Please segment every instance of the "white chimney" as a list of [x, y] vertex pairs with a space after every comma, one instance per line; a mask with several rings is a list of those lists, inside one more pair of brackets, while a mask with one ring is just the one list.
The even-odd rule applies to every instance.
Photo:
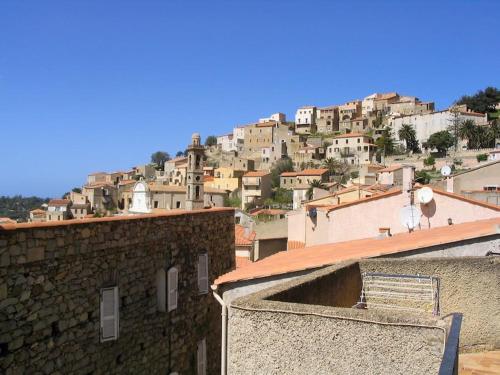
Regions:
[[454, 191], [454, 181], [453, 176], [449, 176], [451, 177], [446, 178], [446, 191], [450, 193], [453, 193]]
[[412, 188], [412, 184], [414, 180], [414, 175], [415, 167], [412, 165], [407, 164], [403, 164], [402, 167], [403, 172], [402, 183], [402, 190], [404, 195], [408, 197], [410, 197], [410, 191]]

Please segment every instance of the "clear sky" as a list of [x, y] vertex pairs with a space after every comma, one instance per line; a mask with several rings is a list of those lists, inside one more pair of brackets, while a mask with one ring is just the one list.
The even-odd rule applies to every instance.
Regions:
[[35, 1], [1, 0], [0, 8], [0, 195], [24, 194], [54, 197], [83, 184], [89, 172], [121, 170], [149, 161], [152, 151], [164, 150], [173, 154], [187, 145], [192, 132], [197, 131], [203, 135], [227, 133], [237, 124], [245, 124], [279, 111], [291, 118], [298, 106], [339, 104], [350, 99], [361, 98], [374, 92], [395, 91], [435, 102], [438, 108], [444, 108], [463, 94], [471, 94], [489, 85], [500, 86], [500, 39], [498, 24], [500, 1], [378, 1], [356, 2], [275, 0], [131, 1]]

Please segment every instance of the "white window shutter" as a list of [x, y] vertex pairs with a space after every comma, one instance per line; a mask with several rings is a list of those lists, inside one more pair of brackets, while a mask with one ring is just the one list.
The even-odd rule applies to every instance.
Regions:
[[198, 269], [198, 282], [199, 292], [202, 293], [208, 293], [208, 254], [201, 254], [200, 256], [199, 254]]
[[206, 339], [204, 339], [198, 342], [197, 355], [197, 375], [206, 375], [207, 364], [206, 359]]
[[173, 267], [169, 269], [168, 274], [168, 299], [168, 311], [171, 311], [177, 308], [178, 300], [178, 270], [174, 267]]
[[119, 334], [119, 307], [118, 286], [113, 287], [102, 288], [100, 298], [100, 336], [101, 342], [103, 342], [117, 339]]

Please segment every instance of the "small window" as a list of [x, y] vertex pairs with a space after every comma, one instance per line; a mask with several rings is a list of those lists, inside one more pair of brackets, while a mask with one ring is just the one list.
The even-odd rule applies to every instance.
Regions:
[[118, 339], [119, 329], [119, 307], [118, 286], [102, 288], [100, 292], [100, 341], [103, 342]]
[[206, 375], [206, 369], [207, 365], [206, 360], [206, 339], [204, 338], [198, 342], [197, 349], [197, 375]]
[[198, 281], [199, 293], [202, 294], [208, 293], [208, 254], [201, 254], [199, 255], [198, 266]]
[[158, 208], [158, 201], [154, 201], [154, 208]]
[[164, 269], [161, 269], [157, 271], [156, 281], [157, 287], [157, 305], [158, 311], [162, 312], [166, 312], [166, 274]]
[[177, 308], [178, 304], [178, 271], [175, 267], [171, 267], [168, 272], [168, 293], [167, 297], [168, 309], [169, 312]]

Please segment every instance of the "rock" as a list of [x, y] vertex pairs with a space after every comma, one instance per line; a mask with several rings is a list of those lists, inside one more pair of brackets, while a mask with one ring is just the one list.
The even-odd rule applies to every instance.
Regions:
[[22, 336], [15, 339], [8, 344], [8, 347], [9, 351], [13, 351], [23, 346], [24, 342], [24, 338]]

